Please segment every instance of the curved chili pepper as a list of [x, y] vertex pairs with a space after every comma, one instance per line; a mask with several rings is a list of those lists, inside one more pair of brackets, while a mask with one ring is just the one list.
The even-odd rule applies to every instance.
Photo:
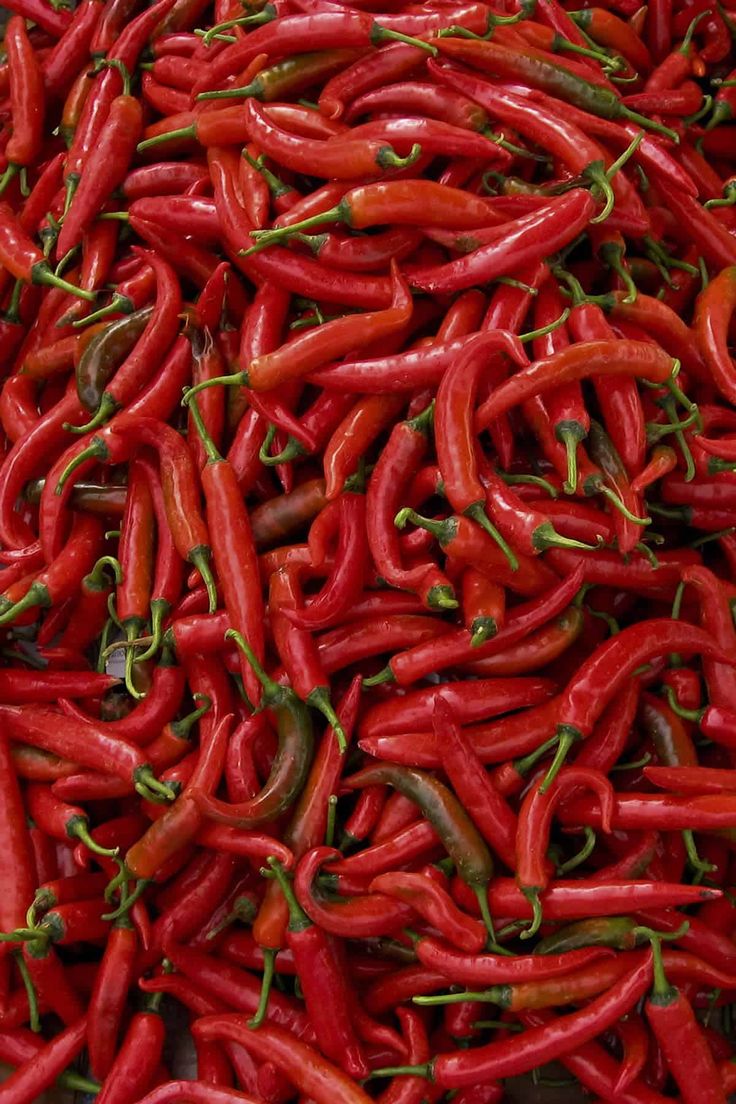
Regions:
[[[148, 261], [156, 274], [157, 286], [157, 296], [156, 303], [138, 342], [119, 368], [110, 382], [105, 381], [105, 387], [92, 420], [75, 432], [86, 432], [105, 422], [117, 410], [131, 401], [151, 376], [150, 365], [167, 353], [179, 329], [179, 314], [182, 303], [179, 282], [171, 266], [156, 254], [148, 251], [141, 251], [142, 256]], [[122, 333], [126, 334], [130, 332], [123, 329]]]
[[329, 697], [329, 681], [316, 644], [310, 632], [294, 627], [285, 614], [286, 607], [295, 609], [299, 606], [295, 574], [287, 566], [273, 573], [270, 580], [268, 605], [274, 642], [297, 697], [322, 712], [334, 730], [341, 749], [346, 746], [345, 736]]
[[[504, 235], [464, 256], [440, 265], [412, 269], [409, 278], [411, 286], [432, 294], [437, 294], [462, 290], [511, 273], [521, 266], [540, 260], [552, 248], [560, 248], [569, 243], [589, 222], [594, 212], [594, 201], [588, 192], [581, 189], [573, 189], [565, 195], [553, 200], [547, 205], [506, 225]], [[547, 237], [541, 238], [542, 226]]]
[[548, 775], [541, 781], [536, 782], [526, 794], [521, 804], [516, 837], [516, 875], [519, 886], [532, 905], [534, 915], [531, 927], [522, 934], [522, 938], [530, 938], [538, 929], [542, 920], [542, 909], [538, 896], [549, 884], [549, 870], [546, 854], [552, 820], [556, 807], [564, 798], [569, 788], [586, 787], [597, 795], [601, 810], [601, 826], [606, 833], [611, 831], [614, 795], [610, 781], [600, 772], [583, 767], [562, 768], [550, 784]]
[[196, 1037], [207, 1039], [230, 1039], [241, 1044], [250, 1052], [264, 1060], [273, 1062], [302, 1091], [311, 1095], [318, 1104], [326, 1104], [339, 1092], [344, 1104], [366, 1104], [370, 1099], [364, 1090], [335, 1065], [323, 1058], [315, 1049], [278, 1027], [269, 1024], [261, 1026], [257, 1031], [249, 1030], [237, 1016], [220, 1015], [200, 1018], [193, 1027]]
[[389, 784], [419, 805], [425, 816], [442, 840], [462, 877], [476, 894], [481, 905], [483, 917], [489, 932], [493, 931], [492, 922], [486, 908], [487, 899], [486, 888], [492, 873], [492, 859], [485, 843], [455, 795], [445, 786], [430, 775], [413, 769], [385, 764], [379, 764], [365, 768], [347, 779], [346, 783], [351, 789], [376, 784]]
[[504, 626], [492, 639], [475, 648], [470, 635], [465, 629], [449, 630], [440, 640], [419, 644], [392, 657], [386, 668], [371, 680], [368, 685], [389, 680], [395, 681], [404, 686], [410, 685], [425, 674], [463, 663], [474, 663], [498, 654], [528, 637], [531, 632], [561, 613], [575, 596], [582, 582], [583, 571], [579, 568], [537, 598], [516, 607], [514, 613], [507, 618]]
[[268, 677], [243, 639], [237, 634], [233, 634], [239, 648], [244, 651], [263, 687], [262, 702], [273, 708], [278, 719], [279, 735], [279, 749], [273, 763], [269, 778], [261, 791], [253, 798], [238, 805], [229, 805], [205, 794], [196, 793], [196, 801], [203, 815], [220, 822], [240, 827], [255, 827], [270, 820], [291, 805], [302, 789], [312, 756], [312, 727], [309, 713], [291, 689], [280, 686]]
[[400, 502], [402, 483], [409, 475], [413, 466], [420, 462], [428, 446], [427, 437], [429, 422], [434, 411], [432, 406], [412, 420], [400, 423], [394, 427], [389, 440], [368, 482], [366, 498], [366, 516], [368, 544], [378, 571], [392, 585], [416, 592], [429, 607], [452, 608], [456, 604], [451, 586], [442, 572], [429, 561], [408, 568], [403, 565], [398, 537], [393, 522], [396, 509]]
[[170, 790], [156, 782], [146, 764], [144, 756], [132, 745], [108, 736], [103, 727], [90, 725], [83, 726], [52, 709], [38, 706], [12, 706], [0, 706], [0, 712], [11, 733], [21, 741], [54, 753], [71, 756], [81, 765], [100, 772], [112, 771], [126, 779], [132, 778], [135, 786], [140, 786], [147, 795], [156, 791], [168, 800], [171, 796]]
[[485, 428], [492, 420], [516, 405], [561, 383], [594, 375], [630, 375], [664, 384], [671, 376], [674, 362], [661, 350], [649, 344], [630, 341], [592, 341], [578, 343], [550, 357], [536, 362], [501, 385], [476, 411], [475, 422], [477, 431]]
[[[605, 705], [609, 703], [634, 670], [654, 654], [682, 650], [693, 651], [723, 662], [726, 657], [708, 635], [696, 627], [667, 619], [654, 619], [630, 627], [600, 646], [583, 665], [567, 687], [560, 706], [561, 724], [557, 727], [562, 740], [567, 742], [588, 734]], [[587, 681], [592, 677], [596, 687], [595, 696], [590, 693], [592, 683]]]
[[364, 494], [346, 491], [340, 496], [340, 534], [335, 556], [335, 570], [321, 591], [301, 610], [284, 609], [284, 613], [297, 628], [314, 630], [329, 627], [349, 610], [362, 590], [367, 548], [365, 544], [365, 525], [366, 511]]
[[56, 1080], [79, 1055], [85, 1044], [87, 1025], [87, 1017], [82, 1017], [66, 1028], [43, 1046], [9, 1076], [3, 1084], [0, 1099], [5, 1098], [4, 1104], [10, 1104], [18, 1100], [32, 1100], [52, 1086]]
[[629, 1011], [646, 990], [652, 974], [651, 956], [647, 956], [641, 963], [611, 986], [608, 992], [596, 998], [584, 1008], [559, 1018], [543, 1027], [529, 1029], [520, 1036], [463, 1051], [449, 1052], [438, 1056], [425, 1066], [395, 1068], [378, 1071], [382, 1074], [411, 1073], [426, 1077], [444, 1088], [457, 1088], [498, 1077], [526, 1071], [591, 1040]]
[[372, 892], [382, 892], [410, 905], [447, 939], [453, 945], [469, 953], [478, 952], [485, 946], [487, 935], [484, 925], [468, 917], [459, 910], [445, 890], [431, 878], [421, 873], [401, 872], [387, 872], [373, 879], [369, 887]]

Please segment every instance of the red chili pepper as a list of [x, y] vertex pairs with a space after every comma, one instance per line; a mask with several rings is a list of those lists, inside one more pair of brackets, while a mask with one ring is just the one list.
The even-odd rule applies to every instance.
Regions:
[[162, 1054], [166, 1032], [158, 1007], [161, 1000], [159, 994], [149, 998], [147, 1010], [134, 1014], [114, 1061], [98, 1095], [105, 1104], [130, 1104], [147, 1091], [152, 1082]]
[[5, 148], [5, 154], [9, 164], [0, 182], [0, 192], [4, 190], [15, 173], [30, 166], [37, 158], [42, 149], [45, 103], [42, 70], [26, 30], [25, 19], [20, 15], [14, 15], [8, 21], [5, 32], [5, 47], [9, 66], [12, 121], [12, 134]]
[[[287, 879], [277, 864], [272, 864], [288, 906], [290, 917], [286, 938], [287, 945], [294, 954], [296, 971], [303, 989], [308, 1012], [315, 1027], [317, 1043], [325, 1055], [333, 1060], [355, 1080], [362, 1080], [368, 1069], [351, 1021], [350, 998], [345, 971], [345, 965], [336, 940], [312, 923], [295, 898]], [[335, 1015], [325, 1016], [324, 1012], [327, 1007]]]
[[386, 668], [368, 684], [390, 680], [398, 682], [402, 686], [409, 686], [425, 674], [459, 664], [480, 661], [500, 653], [529, 636], [531, 632], [560, 614], [575, 596], [582, 582], [582, 572], [579, 568], [537, 598], [515, 608], [514, 615], [507, 618], [504, 627], [490, 640], [476, 648], [469, 633], [464, 629], [452, 630], [444, 634], [442, 640], [422, 643], [393, 656]]
[[125, 178], [142, 129], [142, 109], [138, 100], [129, 95], [123, 95], [115, 98], [110, 106], [108, 117], [95, 149], [95, 159], [99, 158], [96, 171], [92, 174], [89, 162], [84, 163], [80, 179], [68, 212], [65, 216], [57, 242], [57, 257], [61, 258], [80, 242], [82, 234], [99, 214], [101, 206]]
[[520, 1036], [463, 1051], [440, 1054], [425, 1066], [399, 1067], [386, 1071], [390, 1073], [413, 1073], [427, 1077], [444, 1088], [457, 1088], [498, 1077], [526, 1071], [591, 1040], [629, 1011], [646, 990], [651, 977], [652, 968], [651, 957], [647, 956], [642, 962], [584, 1008], [564, 1016], [543, 1027], [529, 1029]]
[[726, 1099], [716, 1065], [707, 1042], [695, 1017], [691, 1004], [682, 992], [668, 983], [663, 962], [660, 937], [652, 931], [651, 937], [654, 971], [654, 987], [644, 1006], [647, 1021], [664, 1055], [668, 1067], [685, 1101], [709, 1100], [725, 1103]]
[[30, 283], [58, 288], [68, 293], [89, 301], [94, 301], [94, 294], [76, 287], [55, 274], [50, 267], [41, 250], [36, 247], [21, 227], [8, 203], [1, 202], [0, 207], [0, 261], [15, 278]]
[[251, 1053], [265, 1061], [271, 1061], [302, 1091], [312, 1096], [318, 1104], [326, 1104], [338, 1091], [345, 1104], [365, 1104], [370, 1099], [365, 1091], [336, 1066], [326, 1060], [312, 1047], [297, 1039], [281, 1028], [268, 1024], [250, 1031], [236, 1015], [202, 1017], [192, 1028], [196, 1036], [205, 1039], [229, 1039], [242, 1045]]
[[57, 1035], [12, 1073], [4, 1082], [0, 1091], [0, 1099], [5, 1104], [15, 1104], [19, 1101], [31, 1101], [53, 1085], [58, 1076], [79, 1056], [85, 1044], [87, 1025], [87, 1018], [83, 1017]]

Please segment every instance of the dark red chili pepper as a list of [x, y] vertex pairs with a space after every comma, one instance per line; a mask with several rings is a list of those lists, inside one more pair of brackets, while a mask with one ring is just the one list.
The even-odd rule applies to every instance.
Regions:
[[492, 872], [492, 859], [485, 843], [461, 804], [453, 793], [430, 775], [412, 769], [382, 764], [364, 769], [348, 779], [347, 784], [352, 788], [362, 788], [367, 785], [387, 783], [417, 803], [442, 840], [462, 877], [477, 895], [488, 930], [492, 933], [492, 923], [485, 907], [487, 897], [486, 888]]
[[177, 277], [171, 266], [155, 253], [140, 250], [141, 254], [150, 265], [156, 275], [156, 304], [140, 339], [126, 358], [110, 382], [104, 381], [105, 387], [92, 420], [76, 432], [87, 431], [104, 423], [117, 410], [131, 402], [151, 377], [151, 366], [164, 357], [173, 343], [179, 328], [179, 314], [182, 306], [181, 291]]

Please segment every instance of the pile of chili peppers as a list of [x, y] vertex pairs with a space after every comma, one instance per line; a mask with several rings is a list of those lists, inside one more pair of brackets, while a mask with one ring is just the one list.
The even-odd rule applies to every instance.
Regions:
[[73, 11], [47, 0], [5, 0], [11, 10], [0, 65], [0, 426], [0, 1063], [0, 1104], [30, 1104], [55, 1084], [107, 1104], [430, 1104], [491, 1104], [549, 1091], [622, 1104], [722, 1104], [736, 1089], [736, 476], [736, 4], [733, 0], [493, 0], [156, 0], [82, 0]]

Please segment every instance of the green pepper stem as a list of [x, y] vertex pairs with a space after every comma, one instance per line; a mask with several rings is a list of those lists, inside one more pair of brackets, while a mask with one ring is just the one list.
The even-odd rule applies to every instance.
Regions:
[[651, 524], [651, 517], [642, 518], [635, 515], [629, 510], [618, 495], [609, 487], [602, 485], [598, 489], [598, 493], [602, 494], [625, 518], [633, 524], [644, 527]]
[[83, 1076], [72, 1070], [65, 1070], [56, 1080], [56, 1084], [61, 1088], [70, 1092], [79, 1093], [92, 1096], [96, 1095], [100, 1091], [101, 1085], [97, 1082]]
[[575, 493], [578, 481], [577, 448], [580, 441], [579, 434], [572, 430], [561, 430], [559, 436], [561, 443], [565, 446], [567, 467], [566, 472], [566, 477], [563, 487], [565, 494], [571, 495]]
[[534, 531], [534, 543], [543, 549], [551, 547], [556, 547], [577, 549], [594, 551], [597, 547], [574, 539], [566, 537], [558, 533], [549, 521], [545, 521], [538, 526]]
[[192, 124], [189, 126], [166, 132], [144, 140], [137, 145], [137, 152], [141, 152], [147, 149], [168, 141], [183, 139], [196, 139], [196, 125]]
[[540, 792], [545, 793], [552, 784], [564, 763], [569, 752], [573, 745], [579, 737], [580, 734], [563, 724], [558, 726], [559, 739], [556, 753], [540, 787]]
[[107, 848], [103, 847], [96, 842], [90, 834], [88, 826], [80, 817], [74, 824], [72, 831], [73, 835], [91, 852], [98, 855], [113, 858], [117, 857], [120, 848]]
[[270, 856], [267, 861], [284, 896], [288, 907], [290, 919], [290, 925], [302, 929], [312, 926], [312, 922], [302, 908], [295, 895], [291, 884], [281, 864], [274, 856]]
[[245, 656], [267, 695], [272, 697], [281, 693], [284, 689], [269, 676], [242, 634], [234, 629], [228, 629], [225, 634], [225, 640], [231, 639]]
[[244, 257], [275, 243], [316, 226], [345, 221], [346, 215], [346, 208], [340, 204], [325, 211], [289, 225], [270, 230], [254, 230], [249, 233], [257, 244], [242, 253]]
[[334, 847], [334, 842], [336, 827], [336, 821], [338, 798], [337, 794], [332, 793], [328, 799], [328, 804], [327, 821], [325, 831], [325, 846], [330, 847]]
[[35, 1033], [40, 1032], [41, 1028], [37, 995], [28, 967], [21, 953], [15, 952], [14, 957], [28, 999], [29, 1011], [29, 1025], [31, 1030]]
[[150, 884], [150, 879], [139, 879], [132, 893], [123, 898], [118, 908], [112, 912], [103, 915], [102, 919], [113, 921], [118, 919], [129, 912], [133, 905], [138, 901]]
[[490, 943], [496, 945], [496, 939], [493, 921], [488, 900], [488, 883], [476, 884], [471, 886], [477, 898], [480, 909], [482, 919], [488, 932]]
[[569, 317], [571, 309], [566, 307], [558, 318], [552, 322], [544, 326], [524, 333], [519, 336], [519, 340], [524, 343], [543, 337], [553, 332], [565, 323]]
[[685, 847], [689, 865], [697, 872], [701, 875], [712, 872], [716, 869], [715, 865], [700, 858], [692, 829], [683, 829], [681, 833]]
[[558, 746], [560, 737], [557, 733], [527, 755], [513, 761], [515, 769], [519, 774], [524, 775], [542, 758], [553, 748]]
[[372, 1071], [368, 1076], [368, 1079], [379, 1078], [392, 1078], [398, 1076], [410, 1076], [421, 1077], [427, 1080], [432, 1080], [432, 1063], [428, 1062], [423, 1064], [398, 1066], [390, 1067], [382, 1067]]
[[620, 116], [646, 129], [662, 135], [668, 138], [676, 144], [679, 144], [679, 136], [676, 131], [662, 124], [658, 123], [639, 113], [628, 108], [621, 103], [618, 112]]
[[135, 665], [137, 661], [135, 642], [143, 628], [143, 624], [137, 617], [127, 621], [125, 625], [126, 641], [128, 645], [125, 652], [124, 680], [126, 688], [131, 697], [138, 701], [142, 700], [146, 696], [135, 686]]
[[150, 767], [145, 765], [136, 769], [134, 773], [135, 788], [137, 792], [156, 803], [167, 803], [175, 800], [176, 794], [169, 785], [156, 779]]
[[255, 1014], [248, 1022], [248, 1027], [253, 1030], [261, 1026], [267, 1015], [270, 993], [273, 981], [276, 952], [274, 948], [264, 948], [263, 955], [264, 956], [262, 982], [259, 1004]]
[[538, 931], [542, 923], [543, 917], [543, 912], [539, 896], [539, 891], [537, 887], [524, 887], [522, 891], [524, 896], [532, 907], [533, 915], [530, 926], [523, 930], [518, 937], [522, 940], [527, 940], [533, 937]]
[[258, 98], [263, 94], [263, 90], [262, 83], [257, 78], [245, 86], [236, 87], [200, 93], [196, 97], [197, 101], [215, 101], [223, 99]]
[[212, 40], [225, 31], [235, 27], [244, 27], [260, 26], [272, 21], [276, 16], [276, 10], [272, 4], [266, 4], [261, 11], [251, 15], [227, 20], [215, 25], [202, 34], [202, 41], [205, 46], [209, 46]]
[[109, 304], [79, 319], [75, 320], [70, 323], [73, 329], [79, 329], [106, 319], [108, 317], [114, 314], [132, 314], [134, 309], [134, 304], [130, 298], [115, 291]]
[[394, 519], [394, 525], [400, 529], [404, 529], [409, 522], [429, 532], [439, 541], [446, 540], [449, 534], [447, 521], [439, 521], [427, 518], [419, 514], [411, 508], [405, 507], [400, 510], [396, 515]]
[[499, 1004], [502, 999], [502, 986], [495, 986], [483, 991], [466, 991], [451, 993], [412, 997], [412, 1003], [422, 1006], [441, 1006], [451, 1004], [465, 1003], [469, 1001]]
[[374, 44], [384, 41], [394, 41], [403, 43], [413, 46], [426, 52], [435, 58], [437, 55], [437, 49], [430, 43], [394, 30], [388, 29], [376, 24], [371, 37]]
[[594, 223], [602, 223], [607, 219], [613, 209], [615, 202], [615, 195], [608, 176], [601, 160], [590, 164], [586, 169], [584, 174], [592, 183], [594, 188], [602, 193], [603, 201], [603, 209], [590, 221]]
[[106, 424], [116, 411], [118, 407], [116, 400], [106, 392], [105, 392], [98, 408], [95, 414], [88, 422], [80, 426], [74, 426], [66, 422], [64, 428], [71, 434], [82, 435], [92, 431]]
[[476, 648], [481, 646], [496, 635], [498, 631], [498, 625], [494, 618], [487, 616], [480, 616], [474, 619], [470, 626], [471, 638], [471, 648]]
[[31, 268], [31, 283], [53, 287], [90, 302], [95, 302], [96, 292], [84, 290], [56, 275], [46, 261], [40, 261]]
[[316, 687], [308, 696], [306, 700], [308, 704], [317, 709], [323, 714], [332, 728], [337, 740], [340, 751], [343, 755], [347, 748], [347, 739], [343, 728], [330, 700], [328, 687]]
[[375, 675], [362, 680], [362, 689], [368, 689], [389, 682], [394, 681], [394, 674], [388, 665]]
[[194, 394], [189, 394], [187, 405], [189, 409], [198, 435], [201, 441], [209, 463], [222, 462], [224, 459], [213, 441], [206, 428]]
[[182, 406], [188, 406], [193, 396], [206, 389], [215, 386], [248, 386], [248, 379], [247, 372], [243, 370], [239, 372], [211, 378], [203, 381], [184, 391], [182, 399]]
[[49, 597], [47, 588], [42, 584], [33, 582], [23, 597], [13, 604], [0, 615], [0, 625], [11, 623], [19, 616], [32, 609], [49, 605]]
[[163, 623], [171, 608], [170, 604], [165, 598], [153, 598], [150, 604], [151, 614], [151, 634], [149, 638], [139, 638], [135, 643], [140, 644], [142, 639], [148, 643], [148, 647], [138, 655], [137, 662], [141, 664], [152, 658], [160, 649], [163, 637]]
[[585, 842], [578, 852], [557, 868], [557, 873], [562, 876], [570, 872], [583, 864], [592, 853], [596, 845], [597, 836], [594, 830], [588, 826], [584, 826]]
[[5, 190], [15, 176], [20, 170], [20, 166], [16, 163], [10, 162], [7, 167], [0, 180], [0, 195], [2, 195]]
[[379, 167], [384, 169], [409, 167], [417, 161], [421, 155], [422, 149], [420, 144], [416, 143], [411, 146], [409, 154], [404, 157], [399, 156], [392, 147], [388, 145], [382, 148], [377, 155], [376, 159], [376, 163]]
[[217, 588], [210, 563], [211, 551], [208, 547], [198, 547], [189, 551], [188, 560], [199, 572], [206, 589], [208, 597], [208, 608], [210, 613], [216, 612], [218, 603]]
[[499, 531], [487, 516], [483, 502], [474, 503], [463, 512], [478, 524], [494, 539], [504, 554], [512, 571], [518, 570], [519, 564], [517, 557], [509, 545]]

